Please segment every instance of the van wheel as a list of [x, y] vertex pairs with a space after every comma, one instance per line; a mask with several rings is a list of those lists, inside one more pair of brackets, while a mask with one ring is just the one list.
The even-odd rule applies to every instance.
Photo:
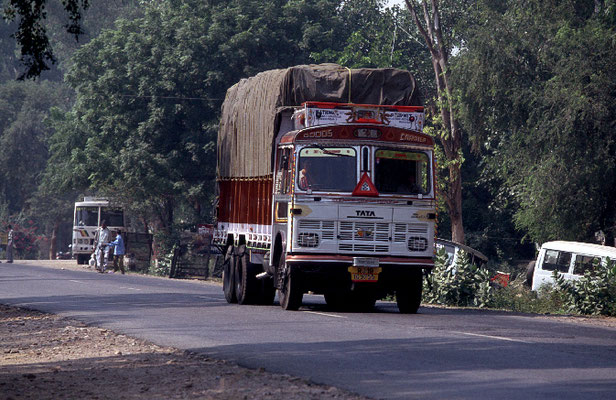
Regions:
[[400, 313], [407, 314], [413, 314], [417, 313], [421, 302], [422, 294], [423, 276], [420, 270], [418, 273], [406, 280], [406, 284], [396, 290], [396, 300]]
[[532, 287], [534, 273], [535, 267], [535, 261], [531, 261], [528, 265], [526, 271], [526, 284], [530, 287]]
[[237, 299], [235, 291], [235, 258], [234, 254], [235, 250], [233, 246], [229, 246], [227, 250], [223, 264], [223, 290], [225, 298], [228, 303], [237, 303]]
[[301, 274], [297, 267], [286, 264], [284, 253], [282, 253], [280, 257], [280, 261], [278, 265], [282, 280], [282, 285], [278, 292], [280, 304], [283, 309], [295, 311], [299, 309], [302, 303], [303, 291], [301, 284]]

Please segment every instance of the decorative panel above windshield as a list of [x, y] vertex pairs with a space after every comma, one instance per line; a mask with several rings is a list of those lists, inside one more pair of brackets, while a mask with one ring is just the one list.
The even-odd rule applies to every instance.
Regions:
[[308, 146], [300, 150], [298, 164], [297, 186], [299, 190], [309, 192], [319, 191], [326, 192], [352, 192], [357, 184], [357, 173], [356, 150], [350, 147], [334, 147]]

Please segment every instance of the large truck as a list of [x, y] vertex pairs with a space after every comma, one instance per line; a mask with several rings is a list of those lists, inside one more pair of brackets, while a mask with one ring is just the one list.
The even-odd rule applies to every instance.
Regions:
[[102, 221], [106, 221], [107, 225], [111, 231], [119, 230], [124, 231], [125, 221], [123, 207], [119, 204], [115, 204], [108, 198], [85, 196], [83, 200], [75, 202], [74, 211], [72, 243], [71, 248], [73, 257], [76, 258], [78, 264], [86, 264], [94, 250], [96, 232]]
[[251, 304], [273, 304], [276, 289], [283, 309], [296, 310], [301, 306], [304, 293], [323, 294], [328, 306], [335, 309], [370, 310], [377, 300], [388, 294], [395, 294], [400, 313], [416, 313], [421, 302], [423, 273], [433, 268], [436, 213], [434, 140], [422, 132], [424, 112], [414, 78], [409, 72], [397, 69], [348, 69], [331, 63], [267, 71], [240, 81], [229, 89], [223, 104], [217, 144], [217, 218], [213, 241], [221, 247], [224, 255], [223, 290], [228, 303]]

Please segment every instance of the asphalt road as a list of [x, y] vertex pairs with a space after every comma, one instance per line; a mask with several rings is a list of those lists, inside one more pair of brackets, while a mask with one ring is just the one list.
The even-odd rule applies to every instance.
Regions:
[[400, 315], [394, 303], [379, 302], [374, 313], [334, 313], [328, 311], [321, 296], [304, 296], [304, 306], [297, 312], [285, 311], [277, 306], [242, 306], [226, 304], [221, 286], [210, 283], [174, 280], [132, 275], [98, 274], [88, 270], [60, 269], [2, 263], [0, 267], [0, 302], [64, 315], [163, 345], [205, 353], [210, 356], [234, 361], [243, 366], [298, 376], [320, 383], [332, 385], [374, 398], [397, 399], [616, 399], [616, 328], [568, 322], [558, 318], [491, 311], [447, 309], [422, 307], [418, 315]]

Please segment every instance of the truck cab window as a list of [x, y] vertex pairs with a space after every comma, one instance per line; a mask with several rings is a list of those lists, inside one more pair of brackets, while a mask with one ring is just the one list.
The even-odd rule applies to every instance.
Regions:
[[278, 162], [276, 176], [276, 183], [275, 192], [279, 194], [287, 194], [290, 192], [291, 174], [291, 162], [290, 158], [291, 154], [291, 148], [278, 149]]
[[98, 207], [76, 207], [75, 213], [75, 217], [74, 226], [98, 226]]
[[343, 147], [316, 147], [308, 146], [299, 151], [299, 157], [297, 179], [297, 187], [303, 191], [352, 192], [357, 184], [357, 159], [355, 149]]
[[430, 170], [429, 158], [427, 154], [417, 151], [404, 151], [400, 150], [378, 149], [375, 154], [375, 184], [378, 191], [385, 194], [416, 195], [420, 194], [424, 195], [430, 193]]

